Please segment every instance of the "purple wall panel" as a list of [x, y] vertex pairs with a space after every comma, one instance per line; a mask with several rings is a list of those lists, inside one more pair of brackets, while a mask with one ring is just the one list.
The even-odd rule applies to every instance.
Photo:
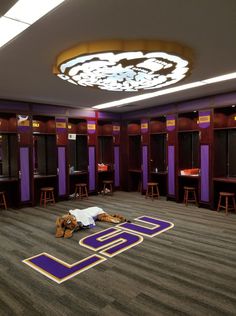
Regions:
[[70, 117], [74, 117], [78, 116], [76, 117], [92, 118], [96, 118], [96, 112], [94, 111], [83, 109], [67, 109], [68, 116]]
[[65, 147], [58, 147], [58, 170], [59, 168], [58, 177], [58, 192], [59, 196], [61, 195], [65, 195], [66, 193], [66, 156]]
[[167, 131], [174, 131], [176, 127], [176, 119], [175, 115], [167, 115], [166, 120], [166, 125]]
[[56, 130], [57, 134], [63, 134], [67, 132], [67, 122], [66, 118], [57, 118], [55, 119], [56, 123]]
[[146, 146], [142, 146], [142, 177], [143, 189], [145, 190], [147, 189], [148, 175], [148, 147]]
[[116, 113], [109, 113], [103, 112], [99, 112], [97, 113], [98, 119], [109, 119], [116, 120], [120, 120], [121, 116], [120, 114]]
[[10, 101], [4, 100], [0, 100], [0, 109], [5, 111], [7, 109], [8, 110], [19, 112], [23, 111], [30, 112], [30, 107], [28, 103]]
[[66, 107], [50, 105], [46, 104], [33, 104], [31, 105], [32, 109], [33, 114], [34, 113], [38, 113], [50, 115], [54, 116], [55, 114], [60, 115], [66, 115], [67, 109]]
[[214, 106], [220, 106], [231, 105], [235, 104], [236, 100], [236, 92], [231, 92], [233, 93], [229, 93], [215, 96], [214, 98], [213, 96], [214, 100]]
[[175, 149], [173, 145], [169, 146], [168, 147], [168, 194], [171, 195], [175, 195]]
[[204, 111], [199, 111], [199, 127], [202, 128], [208, 128], [210, 126], [211, 116], [211, 112], [210, 110], [206, 110]]
[[148, 123], [149, 121], [145, 119], [146, 120], [141, 120], [141, 134], [145, 134], [148, 133]]
[[20, 150], [20, 165], [21, 177], [20, 181], [21, 193], [21, 202], [25, 202], [30, 200], [30, 180], [29, 161], [29, 148], [27, 147], [21, 147]]
[[95, 147], [91, 146], [89, 146], [89, 190], [93, 191], [94, 189], [95, 191], [95, 169]]
[[201, 151], [200, 149], [201, 155], [201, 201], [205, 202], [209, 202], [209, 145], [201, 145]]
[[117, 146], [115, 146], [114, 149], [114, 163], [115, 175], [114, 173], [115, 181], [115, 187], [121, 186], [120, 185], [120, 159], [119, 155], [120, 151], [118, 150], [121, 149]]

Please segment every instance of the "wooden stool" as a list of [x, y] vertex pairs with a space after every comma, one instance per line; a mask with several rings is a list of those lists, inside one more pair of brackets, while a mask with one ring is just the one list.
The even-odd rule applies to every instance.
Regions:
[[84, 197], [88, 198], [88, 194], [87, 185], [86, 183], [77, 183], [79, 184], [75, 184], [75, 197], [73, 198], [78, 199], [76, 198], [81, 199]]
[[145, 198], [151, 197], [153, 201], [154, 196], [155, 197], [157, 197], [157, 199], [158, 199], [160, 195], [159, 192], [159, 188], [158, 186], [159, 184], [155, 182], [148, 182], [147, 184], [147, 188]]
[[1, 191], [3, 192], [0, 192], [0, 206], [4, 206], [5, 210], [7, 209], [6, 199], [5, 196], [5, 192]]
[[51, 203], [55, 204], [54, 192], [54, 188], [52, 187], [45, 187], [41, 188], [40, 205], [41, 207], [43, 204], [45, 208], [48, 202], [53, 202]]
[[[217, 211], [220, 211], [220, 207], [221, 208], [225, 209], [226, 215], [228, 215], [228, 210], [235, 210], [236, 212], [235, 195], [234, 193], [226, 192], [220, 192], [219, 195], [219, 199], [218, 204]], [[229, 205], [229, 198], [231, 198], [232, 205]], [[224, 197], [225, 199], [225, 204], [220, 204], [223, 203], [222, 198]]]
[[198, 203], [197, 200], [196, 191], [195, 187], [190, 187], [184, 186], [184, 202], [186, 207], [188, 204], [188, 202], [195, 202], [198, 207]]
[[[102, 194], [104, 195], [109, 193], [109, 194], [113, 195], [113, 181], [111, 180], [104, 180], [103, 183], [103, 190]], [[108, 189], [111, 191], [107, 193], [105, 193], [105, 191], [106, 189]]]

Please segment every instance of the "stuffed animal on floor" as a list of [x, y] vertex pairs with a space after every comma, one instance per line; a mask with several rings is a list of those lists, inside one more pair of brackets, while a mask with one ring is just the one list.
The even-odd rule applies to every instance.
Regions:
[[56, 234], [55, 234], [57, 238], [62, 238], [60, 237], [68, 238], [72, 237], [73, 233], [74, 232], [84, 228], [89, 228], [95, 226], [95, 220], [117, 224], [126, 221], [126, 218], [119, 214], [111, 215], [105, 212], [99, 207], [89, 207], [91, 208], [70, 210], [68, 214], [62, 216], [57, 218], [56, 223]]

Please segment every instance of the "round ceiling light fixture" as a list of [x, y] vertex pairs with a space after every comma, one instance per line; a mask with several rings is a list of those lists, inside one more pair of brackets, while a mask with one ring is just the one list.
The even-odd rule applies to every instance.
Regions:
[[60, 78], [76, 85], [95, 87], [103, 90], [114, 91], [125, 91], [129, 92], [160, 88], [166, 86], [173, 84], [185, 78], [190, 72], [192, 61], [192, 53], [190, 49], [179, 44], [170, 42], [149, 40], [113, 40], [111, 41], [105, 41], [84, 43], [62, 53], [58, 57], [54, 69], [54, 73]]

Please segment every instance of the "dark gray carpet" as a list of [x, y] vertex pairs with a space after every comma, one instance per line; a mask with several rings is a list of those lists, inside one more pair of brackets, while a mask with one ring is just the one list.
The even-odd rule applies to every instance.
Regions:
[[[205, 209], [169, 202], [163, 199], [151, 201], [138, 193], [115, 192], [114, 196], [91, 196], [88, 200], [60, 202], [45, 209], [40, 207], [19, 209], [0, 210], [0, 315], [115, 315], [215, 315], [236, 315], [236, 214], [225, 215], [223, 211], [219, 213]], [[83, 208], [95, 205], [99, 206], [109, 213], [120, 213], [131, 219], [143, 215], [147, 215], [173, 222], [176, 226], [170, 230], [152, 238], [145, 237], [142, 243], [59, 285], [26, 265], [22, 260], [42, 252], [47, 252], [67, 262], [72, 263], [93, 254], [91, 250], [81, 247], [77, 242], [83, 237], [112, 226], [111, 224], [98, 222], [95, 228], [76, 233], [72, 239], [55, 239], [54, 234], [56, 217], [73, 208]]]

